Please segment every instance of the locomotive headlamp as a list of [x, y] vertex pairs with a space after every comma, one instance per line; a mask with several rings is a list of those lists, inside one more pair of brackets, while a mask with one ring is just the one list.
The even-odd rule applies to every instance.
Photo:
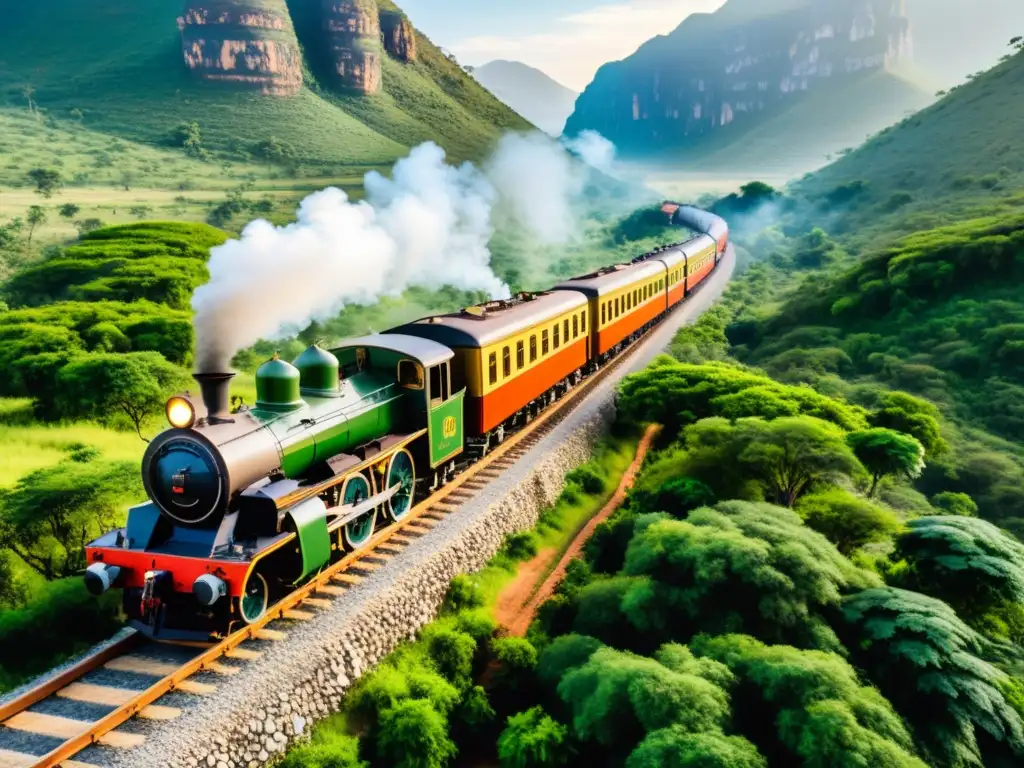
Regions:
[[185, 397], [177, 396], [172, 398], [167, 402], [166, 409], [166, 415], [169, 423], [175, 428], [184, 429], [190, 428], [195, 422], [196, 418], [196, 413], [193, 404]]

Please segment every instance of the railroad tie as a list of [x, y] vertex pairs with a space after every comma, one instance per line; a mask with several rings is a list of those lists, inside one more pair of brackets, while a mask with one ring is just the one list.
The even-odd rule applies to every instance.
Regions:
[[134, 673], [163, 678], [178, 671], [181, 667], [180, 665], [139, 656], [129, 655], [112, 659], [103, 666], [114, 671]]
[[[117, 707], [126, 704], [138, 695], [138, 691], [94, 684], [75, 682], [56, 692], [57, 697], [79, 702]], [[139, 711], [139, 717], [152, 720], [168, 720], [173, 719], [181, 715], [181, 710], [177, 708], [159, 705], [150, 705]]]
[[[252, 661], [257, 660], [263, 656], [262, 652], [249, 649], [240, 648], [236, 647], [224, 653], [226, 658], [235, 660]], [[329, 601], [322, 601], [329, 603]]]
[[[30, 768], [39, 761], [39, 757], [2, 749], [0, 749], [0, 768]], [[82, 762], [69, 760], [65, 760], [60, 763], [63, 768], [98, 768], [98, 766]]]
[[332, 601], [319, 598], [307, 597], [302, 600], [301, 607], [314, 607], [322, 610], [330, 608], [333, 604]]
[[[3, 725], [12, 729], [51, 737], [66, 741], [75, 738], [90, 728], [91, 723], [74, 719], [29, 711], [24, 711], [4, 721]], [[119, 732], [115, 730], [97, 738], [97, 742], [106, 746], [125, 749], [139, 746], [145, 741], [145, 737], [137, 734]]]
[[196, 695], [211, 695], [216, 693], [216, 686], [191, 680], [185, 680], [178, 683], [174, 686], [173, 690], [180, 692]]
[[331, 576], [332, 580], [345, 584], [351, 585], [353, 586], [362, 583], [363, 579], [362, 577], [352, 574], [346, 573], [341, 573]]
[[315, 619], [315, 614], [309, 612], [296, 609], [290, 609], [283, 611], [282, 618], [289, 621], [309, 621]]
[[280, 631], [262, 628], [255, 631], [253, 635], [256, 639], [268, 641], [282, 641], [287, 638], [287, 634]]
[[398, 543], [389, 540], [388, 542], [384, 542], [378, 545], [377, 549], [383, 552], [398, 554], [404, 551], [405, 547]]
[[203, 665], [204, 670], [223, 675], [234, 675], [241, 671], [239, 667], [232, 666], [223, 664], [217, 661], [210, 661]]
[[316, 587], [316, 592], [337, 597], [341, 597], [346, 593], [347, 589], [343, 587], [339, 587], [330, 585], [320, 585]]

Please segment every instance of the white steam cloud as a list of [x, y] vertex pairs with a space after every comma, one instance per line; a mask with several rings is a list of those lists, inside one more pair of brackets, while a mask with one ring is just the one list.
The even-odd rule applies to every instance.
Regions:
[[234, 353], [258, 341], [297, 333], [314, 320], [332, 318], [347, 304], [369, 304], [386, 295], [397, 295], [412, 286], [486, 291], [492, 298], [508, 297], [509, 289], [492, 270], [489, 247], [496, 210], [542, 243], [556, 244], [570, 241], [578, 228], [574, 205], [585, 186], [586, 174], [556, 141], [540, 134], [507, 134], [481, 170], [468, 163], [457, 167], [446, 165], [444, 150], [432, 143], [422, 144], [394, 166], [390, 180], [373, 171], [365, 177], [366, 200], [353, 203], [341, 189], [327, 188], [302, 200], [294, 223], [279, 227], [260, 219], [247, 224], [241, 236], [211, 250], [209, 282], [196, 290], [193, 298], [199, 371], [226, 370]]
[[608, 174], [612, 172], [616, 154], [616, 149], [614, 144], [600, 134], [592, 130], [585, 130], [573, 138], [563, 140], [566, 146], [586, 163], [600, 172]]

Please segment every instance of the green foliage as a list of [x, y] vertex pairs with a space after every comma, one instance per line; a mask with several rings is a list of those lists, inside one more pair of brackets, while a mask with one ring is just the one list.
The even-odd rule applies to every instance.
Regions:
[[914, 592], [889, 588], [868, 590], [845, 598], [843, 608], [849, 636], [846, 645], [857, 664], [912, 726], [928, 757], [947, 766], [980, 766], [1000, 756], [1024, 756], [1024, 727], [1019, 714], [1008, 704], [1000, 687], [1006, 676], [981, 658], [985, 643], [982, 637], [963, 623], [946, 603]]
[[755, 746], [742, 737], [725, 735], [713, 732], [691, 733], [678, 725], [650, 733], [630, 755], [625, 764], [625, 768], [767, 768], [768, 763]]
[[279, 768], [368, 768], [368, 763], [359, 758], [359, 742], [357, 737], [347, 734], [338, 728], [320, 727], [316, 732], [311, 742], [300, 746], [287, 753], [282, 761], [278, 764]]
[[975, 618], [1006, 603], [1024, 603], [1024, 546], [1015, 538], [986, 521], [970, 517], [943, 517], [919, 518], [908, 522], [906, 531], [896, 539], [896, 555], [907, 562], [909, 568], [901, 577], [908, 587], [942, 600], [950, 605], [962, 616]]
[[426, 636], [428, 651], [438, 670], [448, 681], [460, 688], [464, 687], [469, 681], [473, 663], [473, 657], [476, 650], [476, 641], [469, 634], [441, 627], [430, 631]]
[[55, 466], [33, 472], [20, 479], [14, 488], [0, 494], [0, 545], [11, 550], [31, 568], [48, 580], [70, 577], [86, 568], [84, 545], [119, 524], [124, 513], [119, 505], [125, 496], [139, 498], [143, 495], [137, 466], [128, 462], [66, 461]]
[[63, 183], [62, 176], [58, 170], [51, 168], [34, 168], [26, 174], [35, 187], [36, 192], [45, 198], [49, 199], [60, 190]]
[[684, 477], [670, 480], [654, 490], [645, 487], [639, 488], [629, 494], [630, 507], [667, 513], [674, 517], [682, 519], [695, 509], [716, 504], [715, 492], [705, 483], [693, 478]]
[[596, 638], [575, 634], [566, 634], [556, 638], [545, 648], [538, 661], [537, 672], [538, 678], [544, 683], [552, 687], [556, 685], [569, 670], [583, 666], [595, 652], [604, 645]]
[[81, 210], [80, 206], [74, 203], [64, 203], [59, 208], [59, 213], [62, 218], [73, 219]]
[[446, 594], [443, 609], [445, 613], [456, 613], [480, 607], [484, 604], [484, 598], [478, 585], [471, 576], [464, 574], [459, 574], [452, 581]]
[[586, 494], [596, 495], [603, 492], [605, 488], [605, 482], [603, 477], [592, 467], [587, 464], [574, 470], [566, 475], [566, 483], [576, 483]]
[[940, 415], [937, 408], [929, 402], [903, 392], [894, 391], [880, 394], [877, 410], [871, 415], [871, 422], [873, 426], [892, 430], [912, 436], [918, 440], [930, 455], [942, 454], [947, 448], [941, 436]]
[[537, 535], [532, 531], [521, 531], [509, 535], [505, 540], [502, 549], [502, 553], [513, 562], [519, 562], [529, 560], [537, 554]]
[[446, 719], [427, 701], [420, 699], [407, 699], [382, 713], [379, 734], [377, 741], [377, 755], [385, 764], [399, 768], [443, 768], [453, 759], [458, 749], [448, 736]]
[[188, 385], [182, 370], [169, 363], [155, 351], [121, 354], [94, 354], [71, 360], [58, 374], [58, 406], [63, 413], [73, 418], [92, 418], [105, 423], [116, 423], [117, 418], [126, 417], [143, 440], [142, 425], [149, 418], [162, 410], [169, 394]]
[[978, 512], [978, 506], [970, 496], [966, 494], [953, 492], [943, 492], [933, 496], [931, 499], [932, 506], [946, 515], [952, 515], [970, 517], [975, 516]]
[[[877, 583], [877, 579], [853, 566], [820, 534], [804, 526], [795, 512], [765, 504], [723, 501], [713, 509], [696, 510], [686, 521], [662, 520], [637, 533], [629, 545], [623, 579], [598, 582], [581, 591], [579, 619], [592, 623], [590, 629], [622, 636], [623, 617], [635, 631], [642, 633], [645, 645], [670, 640], [685, 642], [699, 633], [745, 632], [765, 639], [808, 647], [834, 649], [839, 644], [822, 615], [837, 606], [844, 591]], [[602, 590], [609, 592], [611, 583], [621, 590], [602, 598], [608, 607], [600, 608]], [[594, 627], [604, 614], [603, 627]]]
[[21, 607], [0, 611], [0, 691], [12, 688], [32, 677], [43, 673], [72, 654], [85, 651], [93, 644], [105, 639], [118, 629], [119, 598], [111, 593], [98, 600], [87, 592], [80, 576], [60, 581], [49, 582], [34, 592], [31, 600]]
[[697, 675], [675, 672], [653, 660], [603, 647], [594, 652], [585, 664], [568, 672], [558, 685], [558, 693], [572, 713], [574, 732], [579, 739], [598, 743], [614, 750], [629, 750], [649, 732], [675, 725], [681, 726], [689, 732], [714, 731], [724, 725], [729, 715], [728, 697], [725, 691]]
[[842, 430], [834, 425], [813, 417], [799, 416], [766, 421], [761, 418], [744, 418], [732, 423], [722, 418], [705, 419], [687, 428], [683, 436], [689, 455], [684, 464], [692, 475], [703, 479], [721, 496], [727, 496], [726, 486], [739, 487], [737, 476], [755, 479], [762, 485], [765, 496], [782, 505], [792, 507], [800, 497], [820, 485], [855, 475], [863, 469], [846, 444]]
[[901, 476], [912, 479], [919, 477], [925, 466], [924, 459], [925, 449], [917, 439], [890, 429], [876, 428], [849, 434], [846, 439], [856, 457], [872, 476], [872, 484], [868, 494], [873, 496], [880, 482], [885, 476]]
[[779, 764], [799, 764], [821, 768], [879, 765], [924, 768], [925, 764], [915, 756], [911, 737], [891, 705], [874, 689], [861, 685], [853, 668], [837, 654], [818, 651], [802, 651], [791, 647], [766, 645], [751, 637], [726, 635], [695, 642], [694, 652], [725, 663], [740, 681], [733, 695], [735, 717], [761, 750]]
[[[762, 401], [771, 412], [763, 414], [768, 418], [778, 415], [781, 406], [789, 416], [794, 413], [829, 421], [847, 430], [859, 429], [866, 425], [863, 411], [819, 394], [808, 388], [782, 385], [761, 374], [753, 373], [722, 364], [683, 365], [663, 355], [644, 371], [626, 377], [621, 384], [617, 402], [622, 419], [636, 423], [655, 422], [664, 425], [667, 435], [675, 435], [685, 425], [704, 418], [740, 412], [740, 403], [750, 404]], [[755, 389], [744, 401], [730, 398], [749, 389]], [[758, 415], [757, 411], [745, 410], [743, 415]], [[781, 401], [789, 404], [780, 406]]]
[[568, 764], [572, 754], [568, 736], [568, 729], [547, 715], [542, 708], [538, 706], [510, 717], [498, 740], [498, 753], [502, 768], [543, 768]]
[[866, 499], [860, 498], [838, 488], [833, 488], [806, 496], [797, 503], [796, 510], [807, 526], [824, 535], [844, 555], [849, 557], [857, 550], [871, 543], [887, 540], [900, 529], [900, 522], [894, 513]]

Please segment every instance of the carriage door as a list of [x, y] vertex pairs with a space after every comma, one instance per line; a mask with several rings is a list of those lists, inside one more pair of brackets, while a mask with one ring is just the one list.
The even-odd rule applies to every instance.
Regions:
[[464, 390], [454, 394], [451, 390], [451, 377], [450, 362], [446, 361], [429, 368], [428, 397], [430, 457], [431, 468], [435, 468], [461, 452], [463, 448], [463, 410]]

